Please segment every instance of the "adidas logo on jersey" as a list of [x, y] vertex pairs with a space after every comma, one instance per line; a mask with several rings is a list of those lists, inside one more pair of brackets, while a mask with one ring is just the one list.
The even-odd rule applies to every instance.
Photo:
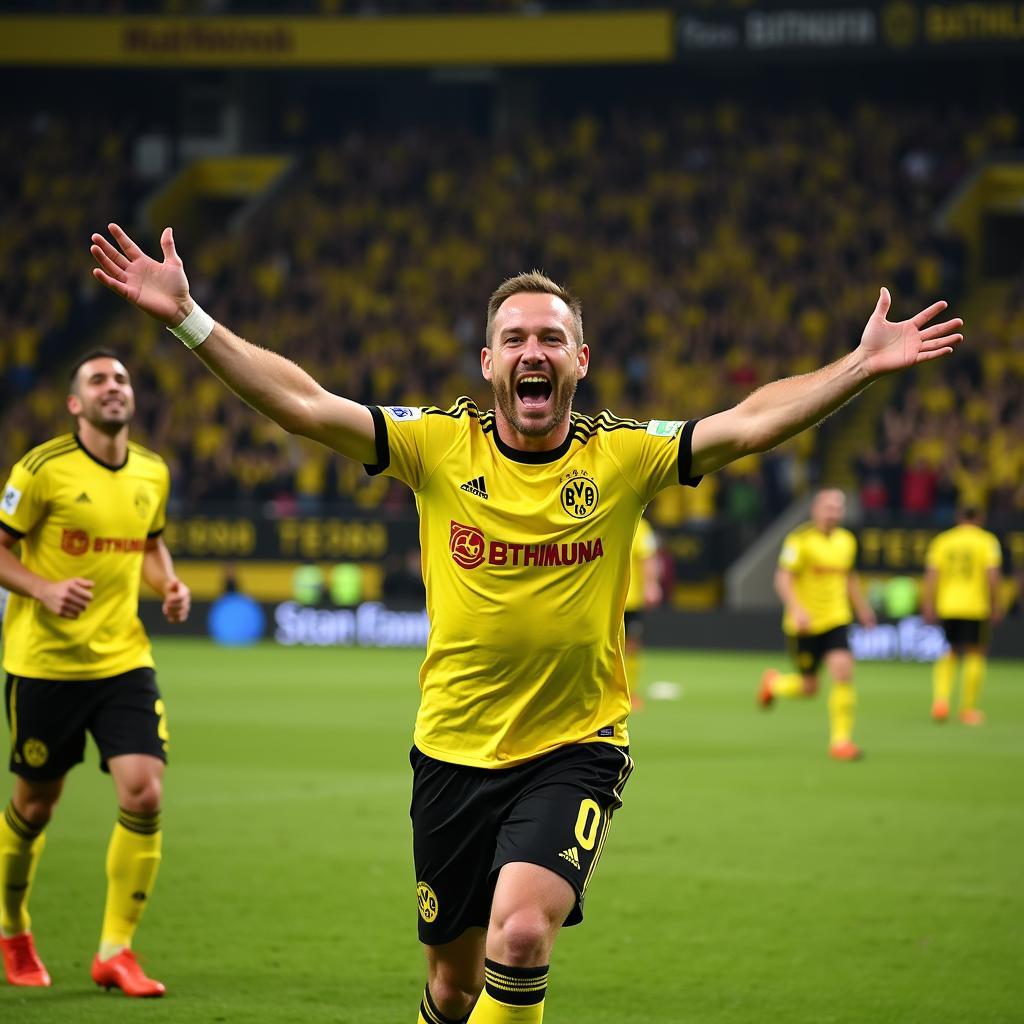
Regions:
[[461, 485], [461, 489], [484, 499], [489, 499], [485, 483], [484, 478], [482, 475]]
[[559, 856], [567, 861], [578, 870], [580, 869], [580, 864], [578, 852], [578, 848], [574, 846], [559, 853]]
[[86, 492], [83, 491], [76, 500], [76, 503], [91, 503], [91, 500]]

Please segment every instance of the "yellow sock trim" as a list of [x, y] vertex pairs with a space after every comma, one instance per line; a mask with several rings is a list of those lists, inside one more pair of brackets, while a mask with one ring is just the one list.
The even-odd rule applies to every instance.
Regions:
[[154, 887], [161, 857], [162, 835], [160, 831], [146, 833], [126, 828], [120, 821], [115, 825], [108, 849], [106, 864], [108, 887], [101, 937], [101, 946], [109, 947], [114, 946], [129, 947]]
[[962, 688], [960, 710], [963, 711], [976, 709], [983, 684], [986, 667], [986, 656], [979, 653], [969, 653], [964, 656], [963, 684]]
[[772, 694], [777, 698], [796, 698], [804, 695], [803, 677], [797, 673], [789, 673], [776, 676], [771, 682], [770, 686]]
[[834, 683], [830, 692], [828, 702], [830, 725], [830, 743], [834, 744], [852, 740], [856, 703], [856, 694], [851, 683]]
[[941, 702], [948, 705], [950, 699], [957, 666], [957, 657], [951, 652], [947, 652], [934, 663], [933, 670], [933, 703]]
[[544, 1002], [527, 1005], [509, 1005], [495, 1000], [485, 989], [481, 994], [467, 1024], [542, 1024]]
[[45, 846], [46, 838], [39, 830], [34, 829], [17, 814], [11, 804], [0, 818], [0, 928], [5, 936], [17, 935], [31, 930], [31, 918], [27, 908], [38, 863]]

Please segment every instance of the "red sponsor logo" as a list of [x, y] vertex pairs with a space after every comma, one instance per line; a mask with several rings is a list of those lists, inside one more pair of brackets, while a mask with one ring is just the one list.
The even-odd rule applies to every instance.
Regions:
[[120, 553], [137, 553], [145, 550], [145, 540], [141, 538], [121, 538], [99, 537], [94, 540], [92, 544], [93, 551], [99, 553], [115, 552]]
[[84, 554], [89, 550], [90, 544], [89, 536], [85, 531], [73, 529], [64, 528], [62, 532], [61, 543], [61, 549], [67, 553], [74, 556], [80, 556]]
[[592, 561], [604, 555], [602, 538], [564, 543], [537, 544], [494, 541], [490, 543], [488, 551], [488, 562], [494, 565], [531, 566], [557, 566], [574, 565]]
[[482, 564], [484, 560], [485, 541], [482, 531], [474, 527], [464, 525], [451, 520], [450, 548], [453, 559], [459, 566], [465, 569], [473, 569]]
[[521, 543], [501, 541], [491, 541], [487, 543], [482, 532], [477, 528], [460, 524], [452, 520], [450, 544], [453, 559], [461, 568], [474, 569], [485, 562], [498, 566], [535, 566], [539, 567], [576, 565], [596, 560], [604, 555], [602, 538], [556, 543]]

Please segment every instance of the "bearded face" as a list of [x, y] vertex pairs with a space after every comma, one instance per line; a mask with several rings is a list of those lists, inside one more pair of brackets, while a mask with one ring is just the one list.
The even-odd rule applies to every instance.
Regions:
[[69, 397], [68, 406], [73, 415], [106, 434], [116, 434], [131, 421], [135, 410], [134, 394], [127, 371], [119, 360], [102, 356], [84, 363], [78, 372], [72, 393]]
[[588, 347], [577, 342], [571, 311], [563, 300], [548, 293], [519, 293], [508, 298], [497, 311], [491, 343], [482, 353], [482, 369], [494, 392], [499, 425], [507, 427], [512, 441], [534, 448], [543, 448], [545, 440], [552, 436], [555, 444], [560, 442], [559, 430], [567, 422], [578, 383], [586, 373], [589, 357]]

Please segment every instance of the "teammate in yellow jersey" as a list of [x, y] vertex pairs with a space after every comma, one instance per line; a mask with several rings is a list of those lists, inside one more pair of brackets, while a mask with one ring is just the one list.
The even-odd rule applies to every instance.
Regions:
[[644, 634], [644, 611], [660, 603], [662, 596], [658, 559], [658, 541], [653, 529], [645, 518], [641, 518], [632, 542], [630, 554], [630, 574], [624, 612], [626, 673], [630, 688], [632, 710], [639, 710], [643, 704], [640, 689], [640, 668]]
[[[120, 810], [106, 854], [107, 894], [99, 948], [91, 967], [95, 983], [134, 996], [163, 996], [165, 986], [143, 974], [131, 950], [133, 936], [155, 882], [161, 852], [160, 805], [168, 738], [164, 704], [158, 691], [149, 641], [137, 616], [140, 579], [163, 597], [163, 612], [170, 622], [184, 622], [190, 607], [190, 590], [175, 576], [171, 557], [160, 536], [164, 528], [169, 477], [164, 461], [127, 437], [136, 402], [128, 372], [114, 353], [99, 349], [80, 360], [72, 370], [67, 405], [78, 429], [35, 448], [14, 465], [0, 500], [0, 585], [11, 591], [4, 621], [5, 704], [11, 739], [10, 769], [16, 776], [13, 794], [0, 822], [0, 947], [8, 980], [12, 985], [49, 986], [50, 977], [35, 949], [27, 903], [45, 840], [44, 830], [62, 793], [66, 772], [84, 758], [86, 732], [91, 733], [99, 749], [102, 769], [111, 774]], [[12, 549], [20, 543], [20, 561]]]
[[931, 712], [934, 721], [943, 722], [948, 719], [951, 693], [959, 665], [962, 659], [963, 676], [960, 694], [959, 718], [965, 725], [976, 726], [984, 723], [984, 715], [978, 706], [986, 665], [986, 655], [991, 627], [1002, 620], [1000, 594], [1002, 554], [998, 538], [981, 527], [981, 513], [975, 508], [966, 508], [958, 514], [958, 525], [936, 536], [926, 550], [922, 609], [926, 621], [940, 620], [950, 647], [949, 651], [937, 660], [933, 669], [933, 698]]
[[946, 305], [938, 302], [908, 321], [888, 323], [889, 292], [883, 290], [856, 351], [816, 373], [767, 385], [734, 408], [702, 420], [641, 422], [572, 412], [575, 388], [590, 366], [579, 300], [537, 271], [507, 280], [491, 295], [481, 356], [481, 372], [494, 390], [496, 409], [482, 412], [468, 398], [442, 408], [368, 407], [327, 392], [294, 363], [240, 339], [194, 304], [170, 228], [161, 235], [162, 263], [152, 260], [116, 225], [108, 226], [116, 244], [93, 234], [94, 276], [107, 287], [162, 322], [246, 402], [282, 426], [407, 483], [416, 492], [430, 633], [420, 677], [421, 703], [414, 732], [412, 809], [420, 936], [427, 957], [427, 982], [419, 1012], [419, 1024], [536, 1024], [542, 1020], [550, 954], [561, 926], [581, 921], [584, 897], [632, 765], [628, 750], [629, 697], [621, 641], [631, 542], [644, 507], [663, 487], [689, 483], [745, 454], [770, 448], [839, 407], [877, 377], [943, 355], [961, 341], [959, 320], [926, 326]]
[[847, 628], [855, 615], [864, 626], [875, 626], [876, 618], [864, 595], [854, 568], [857, 547], [854, 535], [840, 526], [845, 516], [845, 496], [840, 489], [819, 490], [811, 505], [811, 521], [790, 533], [784, 540], [775, 577], [775, 588], [784, 606], [783, 630], [788, 639], [797, 672], [785, 674], [769, 668], [762, 676], [758, 699], [764, 709], [772, 706], [776, 698], [811, 697], [817, 693], [819, 667], [824, 661], [832, 681], [829, 703], [830, 734], [829, 755], [838, 760], [853, 761], [861, 758], [864, 752], [852, 741], [856, 701], [853, 683], [853, 657], [848, 645]]

